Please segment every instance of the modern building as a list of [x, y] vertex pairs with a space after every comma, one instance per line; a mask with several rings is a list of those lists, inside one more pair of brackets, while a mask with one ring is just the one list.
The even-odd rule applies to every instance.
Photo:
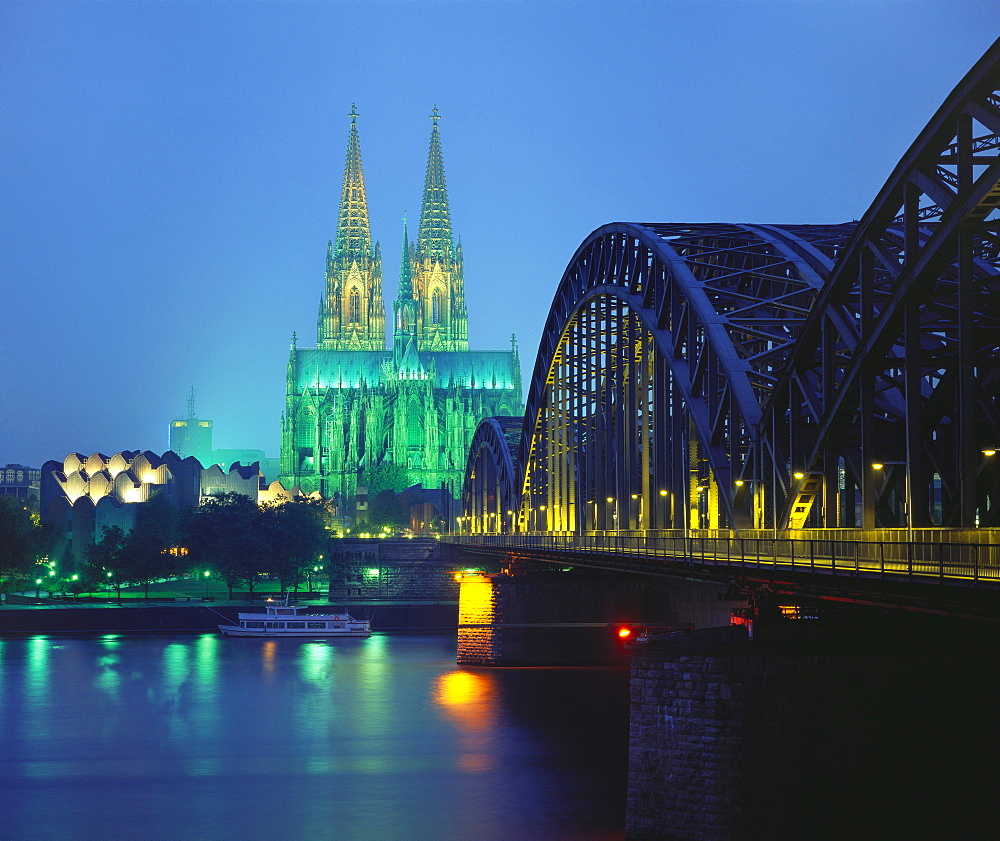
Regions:
[[203, 464], [213, 464], [213, 449], [212, 445], [213, 421], [197, 417], [194, 406], [194, 391], [193, 386], [187, 400], [187, 411], [185, 417], [172, 419], [169, 429], [169, 450], [175, 453], [183, 459], [192, 456]]
[[287, 368], [285, 412], [282, 419], [281, 482], [348, 504], [358, 485], [399, 490], [414, 484], [460, 492], [471, 437], [482, 417], [522, 414], [521, 377], [516, 340], [512, 336], [510, 349], [469, 351], [462, 248], [453, 238], [436, 107], [434, 113], [417, 240], [411, 246], [404, 221], [399, 292], [393, 304], [392, 343], [387, 347], [380, 246], [371, 236], [357, 125], [357, 112], [352, 108], [345, 169], [336, 236], [327, 246], [325, 288], [319, 305], [316, 347], [300, 347], [293, 335]]
[[55, 524], [58, 530], [58, 543], [52, 555], [64, 558], [67, 553], [78, 563], [85, 561], [86, 548], [102, 537], [104, 527], [118, 526], [127, 532], [135, 526], [137, 509], [156, 493], [163, 493], [171, 503], [180, 508], [198, 505], [205, 498], [232, 492], [243, 494], [261, 503], [292, 499], [302, 495], [298, 489], [287, 490], [277, 481], [268, 484], [256, 464], [233, 464], [227, 471], [214, 464], [205, 469], [195, 457], [182, 458], [173, 452], [157, 455], [151, 452], [123, 451], [111, 457], [98, 453], [87, 456], [72, 452], [61, 461], [49, 460], [41, 468], [41, 515], [43, 520]]

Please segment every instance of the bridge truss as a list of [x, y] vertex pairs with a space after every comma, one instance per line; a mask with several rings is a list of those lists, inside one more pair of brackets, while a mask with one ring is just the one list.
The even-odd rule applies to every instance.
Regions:
[[491, 419], [480, 426], [469, 455], [461, 531], [582, 533], [596, 531], [729, 528], [783, 532], [805, 528], [998, 527], [1000, 341], [1000, 42], [996, 43], [956, 88], [908, 150], [860, 222], [837, 225], [785, 225], [614, 223], [594, 231], [575, 252], [555, 293], [537, 356], [524, 419]]

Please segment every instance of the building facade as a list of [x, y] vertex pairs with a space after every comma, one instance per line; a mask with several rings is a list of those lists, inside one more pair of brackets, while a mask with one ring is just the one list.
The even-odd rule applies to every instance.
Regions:
[[194, 406], [195, 400], [193, 386], [187, 400], [187, 409], [185, 417], [172, 419], [169, 429], [169, 450], [183, 458], [192, 456], [203, 464], [210, 464], [213, 460], [213, 421], [197, 417]]
[[29, 507], [38, 505], [40, 492], [40, 469], [17, 464], [8, 464], [0, 468], [0, 496], [10, 496], [16, 498]]
[[359, 486], [399, 490], [414, 484], [460, 491], [468, 448], [478, 421], [489, 416], [522, 413], [521, 377], [516, 340], [505, 350], [469, 351], [462, 248], [453, 238], [437, 115], [435, 108], [417, 239], [411, 245], [404, 222], [399, 292], [392, 305], [392, 346], [388, 346], [379, 243], [372, 242], [355, 112], [353, 108], [336, 236], [327, 246], [325, 286], [318, 313], [316, 347], [300, 347], [293, 336], [287, 370], [285, 412], [282, 419], [281, 482], [346, 503]]
[[50, 460], [41, 467], [41, 518], [57, 528], [57, 544], [52, 554], [57, 557], [70, 556], [76, 564], [85, 561], [87, 547], [100, 540], [105, 527], [117, 526], [128, 532], [135, 527], [137, 510], [155, 494], [162, 494], [178, 509], [196, 506], [204, 499], [232, 492], [246, 495], [260, 504], [293, 500], [301, 496], [298, 489], [287, 490], [278, 482], [267, 483], [257, 464], [233, 464], [227, 471], [214, 464], [206, 468], [193, 456], [183, 458], [171, 451], [158, 455], [148, 451], [123, 451], [109, 457], [99, 452], [86, 456], [73, 452], [60, 461]]

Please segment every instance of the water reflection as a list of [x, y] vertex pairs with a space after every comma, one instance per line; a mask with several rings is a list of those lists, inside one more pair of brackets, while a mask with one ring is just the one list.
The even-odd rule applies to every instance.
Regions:
[[[5, 838], [38, 837], [36, 818], [46, 815], [45, 839], [134, 840], [129, 827], [95, 817], [95, 792], [155, 838], [328, 837], [332, 830], [351, 839], [563, 839], [619, 837], [624, 803], [595, 800], [589, 784], [582, 789], [578, 768], [563, 768], [564, 740], [580, 735], [532, 715], [540, 685], [533, 673], [455, 668], [455, 638], [375, 635], [367, 639], [338, 641], [231, 639], [195, 634], [101, 638], [36, 638], [0, 641], [0, 744], [4, 745]], [[595, 756], [586, 770], [617, 796], [625, 772], [624, 749], [619, 761]], [[607, 676], [580, 671], [557, 679], [559, 690], [595, 698], [594, 686]], [[625, 713], [620, 709], [599, 711], [603, 718]], [[603, 829], [595, 833], [586, 827], [596, 820]]]

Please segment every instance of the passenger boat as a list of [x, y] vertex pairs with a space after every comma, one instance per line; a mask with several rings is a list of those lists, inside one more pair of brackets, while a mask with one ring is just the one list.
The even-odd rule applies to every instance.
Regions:
[[346, 613], [324, 614], [305, 613], [306, 607], [289, 604], [288, 594], [283, 600], [266, 599], [266, 613], [238, 613], [238, 624], [218, 625], [222, 635], [237, 637], [366, 637], [371, 636], [370, 621], [355, 619]]

